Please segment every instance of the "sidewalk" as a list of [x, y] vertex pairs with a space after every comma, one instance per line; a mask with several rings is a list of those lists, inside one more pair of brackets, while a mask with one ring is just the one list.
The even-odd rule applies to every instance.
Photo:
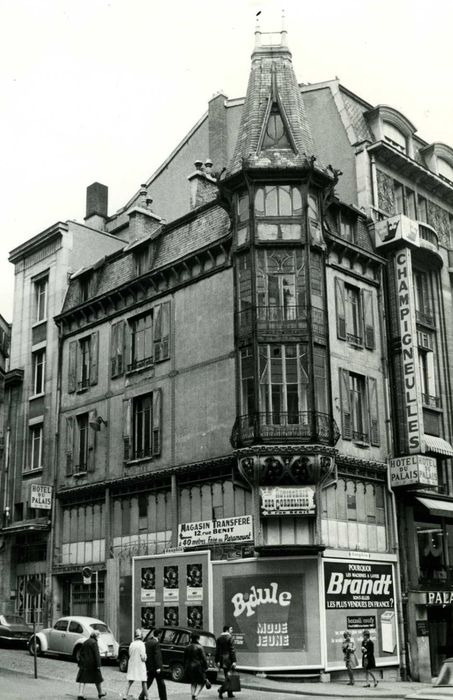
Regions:
[[262, 678], [247, 674], [241, 672], [241, 688], [257, 690], [264, 692], [278, 692], [290, 695], [299, 695], [326, 696], [343, 698], [347, 697], [366, 698], [382, 698], [391, 697], [404, 698], [407, 694], [431, 687], [431, 684], [413, 682], [393, 681], [379, 681], [377, 688], [364, 688], [364, 681], [360, 676], [356, 680], [354, 686], [347, 686], [346, 681], [325, 683], [317, 682], [300, 682]]

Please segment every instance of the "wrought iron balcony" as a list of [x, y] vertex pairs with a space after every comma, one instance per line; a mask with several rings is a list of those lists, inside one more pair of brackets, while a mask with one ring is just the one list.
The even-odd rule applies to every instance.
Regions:
[[435, 327], [435, 318], [433, 312], [427, 312], [419, 310], [416, 310], [416, 322], [429, 327]]
[[440, 408], [442, 407], [441, 397], [437, 396], [432, 396], [425, 393], [422, 393], [422, 401], [423, 405], [427, 407]]
[[[272, 305], [270, 306], [256, 306], [240, 311], [237, 316], [239, 336], [252, 332], [255, 327], [258, 333], [292, 333], [296, 334], [309, 332], [309, 327], [308, 312], [306, 307], [296, 305], [286, 306], [280, 306]], [[327, 331], [326, 315], [324, 309], [313, 307], [311, 310], [311, 325], [314, 333], [318, 335], [326, 336]]]
[[333, 445], [337, 442], [340, 435], [338, 428], [334, 419], [328, 414], [314, 411], [285, 413], [279, 412], [262, 412], [240, 416], [236, 420], [232, 432], [231, 441], [234, 448], [242, 447], [258, 443], [291, 443], [302, 444], [319, 443], [329, 445]]

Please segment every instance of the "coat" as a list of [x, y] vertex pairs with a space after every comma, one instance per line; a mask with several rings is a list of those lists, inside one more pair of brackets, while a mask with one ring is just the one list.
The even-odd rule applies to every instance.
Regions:
[[236, 656], [233, 638], [229, 633], [223, 633], [216, 639], [216, 648], [215, 661], [221, 668], [230, 669], [233, 663], [236, 663]]
[[82, 645], [80, 649], [80, 658], [78, 663], [79, 669], [76, 680], [79, 683], [101, 683], [103, 679], [101, 672], [101, 660], [97, 641], [90, 636]]
[[162, 655], [159, 641], [156, 638], [149, 636], [145, 643], [146, 653], [146, 666], [148, 674], [154, 674], [157, 670], [162, 669], [163, 665]]
[[140, 639], [136, 639], [129, 645], [129, 659], [127, 673], [127, 681], [138, 681], [142, 682], [147, 681], [146, 656], [145, 643]]
[[363, 668], [370, 670], [375, 669], [376, 665], [374, 653], [374, 643], [369, 639], [366, 641], [362, 641], [362, 662]]
[[201, 645], [195, 643], [191, 643], [185, 647], [184, 654], [184, 667], [186, 680], [192, 684], [200, 685], [204, 685], [206, 678], [206, 672], [208, 665], [205, 653]]

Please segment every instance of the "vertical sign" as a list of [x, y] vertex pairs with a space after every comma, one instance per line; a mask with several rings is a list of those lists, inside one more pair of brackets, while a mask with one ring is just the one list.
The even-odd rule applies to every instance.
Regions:
[[397, 253], [395, 257], [395, 267], [397, 296], [396, 300], [402, 352], [401, 356], [402, 368], [403, 390], [405, 413], [405, 422], [408, 450], [410, 454], [421, 453], [422, 431], [422, 407], [420, 385], [418, 380], [419, 374], [416, 335], [416, 329], [415, 308], [413, 292], [412, 270], [410, 248], [405, 248]]

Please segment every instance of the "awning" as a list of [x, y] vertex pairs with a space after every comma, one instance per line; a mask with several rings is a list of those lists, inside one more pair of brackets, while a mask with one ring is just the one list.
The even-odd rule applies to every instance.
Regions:
[[431, 499], [430, 498], [416, 497], [416, 500], [422, 505], [429, 510], [431, 514], [441, 517], [449, 518], [453, 518], [453, 501], [446, 501]]
[[453, 456], [453, 448], [447, 441], [442, 438], [426, 434], [425, 433], [424, 437], [426, 446], [426, 451], [444, 455], [447, 456]]

